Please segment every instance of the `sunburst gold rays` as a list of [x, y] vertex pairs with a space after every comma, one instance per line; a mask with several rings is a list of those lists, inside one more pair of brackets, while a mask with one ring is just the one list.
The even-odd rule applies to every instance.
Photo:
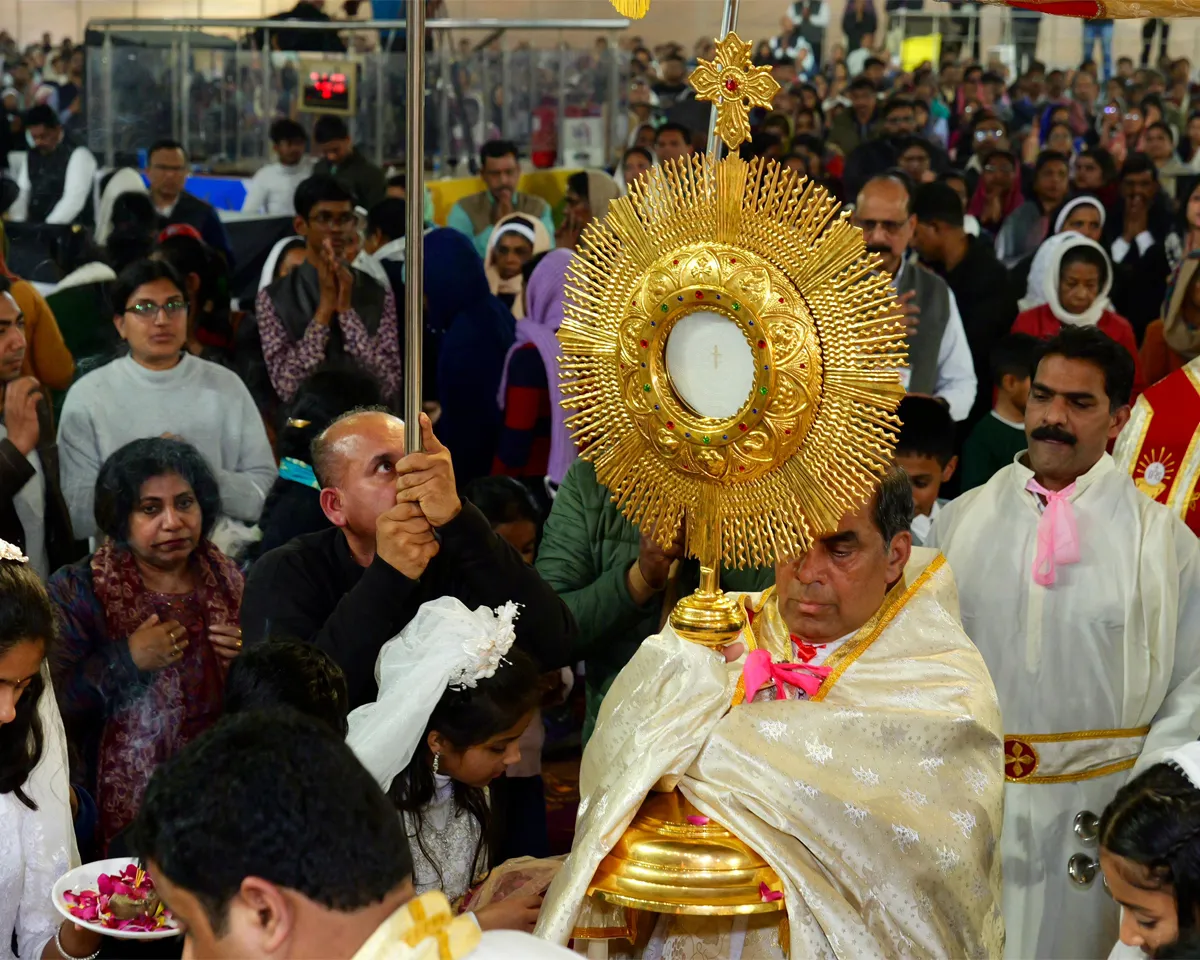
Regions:
[[650, 7], [650, 0], [611, 0], [613, 7], [623, 16], [635, 19], [641, 19], [646, 15]]
[[[729, 157], [720, 163], [698, 158], [663, 165], [588, 227], [568, 277], [565, 318], [560, 330], [563, 403], [576, 440], [626, 517], [666, 547], [685, 522], [689, 551], [708, 565], [765, 565], [808, 549], [816, 535], [835, 527], [842, 514], [865, 500], [890, 462], [897, 424], [893, 412], [902, 392], [897, 371], [905, 362], [903, 331], [891, 285], [864, 251], [861, 233], [849, 224], [825, 189], [775, 164]], [[702, 417], [677, 395], [665, 363], [665, 345], [676, 322], [698, 310], [715, 313], [737, 325], [755, 362], [752, 391], [734, 417]]]

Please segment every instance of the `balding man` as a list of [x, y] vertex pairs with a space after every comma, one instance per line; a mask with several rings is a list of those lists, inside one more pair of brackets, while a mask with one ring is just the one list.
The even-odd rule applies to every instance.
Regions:
[[910, 189], [906, 181], [895, 175], [885, 174], [870, 179], [859, 193], [853, 222], [863, 229], [867, 251], [879, 254], [885, 270], [890, 273], [906, 314], [909, 366], [901, 371], [902, 382], [910, 393], [931, 396], [945, 404], [956, 421], [965, 420], [975, 402], [977, 383], [972, 357], [955, 297], [942, 279], [918, 264], [907, 252], [916, 226]]
[[435, 438], [429, 418], [421, 414], [423, 452], [406, 454], [404, 422], [384, 411], [358, 411], [342, 417], [319, 435], [313, 446], [313, 466], [321, 487], [320, 502], [332, 528], [300, 537], [264, 555], [250, 571], [242, 606], [243, 637], [248, 645], [274, 637], [292, 637], [312, 642], [334, 658], [346, 673], [352, 707], [376, 697], [375, 664], [380, 648], [406, 625], [423, 602], [452, 595], [472, 608], [482, 605], [494, 607], [511, 600], [521, 605], [515, 641], [549, 670], [569, 663], [576, 625], [567, 607], [515, 550], [494, 533], [479, 509], [458, 497], [449, 451]]

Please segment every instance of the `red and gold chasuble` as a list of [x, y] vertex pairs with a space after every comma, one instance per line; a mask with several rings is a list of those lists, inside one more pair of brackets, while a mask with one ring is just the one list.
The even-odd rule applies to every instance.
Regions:
[[1137, 400], [1129, 423], [1117, 439], [1113, 454], [1118, 467], [1128, 473], [1143, 493], [1168, 507], [1200, 536], [1200, 496], [1196, 489], [1200, 466], [1200, 357], [1147, 389]]

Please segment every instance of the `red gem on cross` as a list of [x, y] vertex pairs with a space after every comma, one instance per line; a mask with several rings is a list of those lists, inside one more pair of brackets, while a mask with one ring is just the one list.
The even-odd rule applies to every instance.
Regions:
[[674, 259], [676, 260], [673, 260], [673, 265], [677, 265], [679, 264], [679, 260], [678, 259]]
[[759, 340], [757, 345], [759, 349], [765, 349], [767, 345], [765, 340]]
[[697, 291], [695, 295], [696, 299], [704, 299], [704, 295], [703, 292]]
[[674, 430], [674, 426], [673, 422], [668, 421], [665, 425], [668, 430]]
[[785, 299], [782, 297], [780, 297], [779, 300], [780, 303], [785, 303]]
[[739, 430], [744, 431], [748, 430], [747, 429], [747, 425], [743, 423], [739, 425]]
[[644, 339], [643, 338], [640, 342], [642, 348], [644, 348], [648, 347], [648, 341]]
[[725, 88], [730, 92], [736, 92], [738, 89], [738, 83], [735, 79], [731, 79], [727, 80], [725, 84]]
[[737, 262], [736, 258], [730, 258], [730, 264], [736, 264]]
[[785, 432], [785, 435], [790, 435], [792, 431], [789, 429], [787, 429], [783, 432]]

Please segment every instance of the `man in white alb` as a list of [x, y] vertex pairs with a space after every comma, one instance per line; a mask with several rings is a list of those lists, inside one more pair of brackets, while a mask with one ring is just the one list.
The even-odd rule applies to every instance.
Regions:
[[1200, 546], [1191, 531], [1166, 508], [1140, 493], [1127, 473], [1118, 470], [1105, 447], [1127, 422], [1134, 369], [1129, 352], [1093, 327], [1066, 327], [1046, 345], [1033, 380], [1024, 419], [1030, 449], [990, 479], [941, 510], [928, 544], [944, 551], [958, 583], [963, 625], [985, 659], [998, 692], [1004, 725], [1006, 790], [1002, 840], [1008, 958], [1104, 957], [1116, 941], [1118, 912], [1097, 876], [1096, 817], [1127, 778], [1169, 749], [1200, 736]]

